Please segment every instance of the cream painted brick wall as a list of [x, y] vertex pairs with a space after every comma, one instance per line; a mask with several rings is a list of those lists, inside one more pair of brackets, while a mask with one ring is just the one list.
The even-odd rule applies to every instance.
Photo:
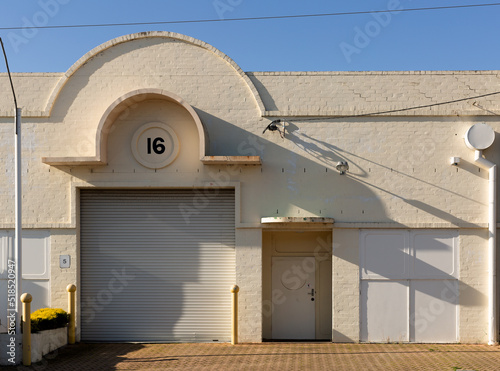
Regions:
[[[216, 55], [204, 49], [177, 41], [153, 40], [135, 40], [116, 46], [98, 55], [75, 72], [63, 89], [49, 119], [26, 119], [24, 125], [26, 203], [25, 222], [31, 224], [43, 222], [58, 223], [68, 222], [69, 187], [73, 169], [52, 169], [40, 163], [41, 156], [91, 156], [95, 147], [95, 129], [104, 111], [118, 97], [138, 87], [160, 87], [180, 95], [197, 109], [211, 137], [210, 154], [221, 155], [257, 154], [262, 156], [264, 164], [260, 176], [252, 168], [252, 188], [248, 190], [252, 202], [242, 215], [242, 222], [255, 222], [261, 215], [330, 216], [338, 221], [359, 222], [446, 223], [461, 225], [484, 223], [486, 210], [484, 191], [487, 176], [471, 163], [473, 154], [463, 144], [463, 134], [477, 118], [385, 118], [346, 120], [294, 121], [288, 126], [286, 140], [275, 133], [261, 133], [268, 121], [260, 119], [250, 91], [239, 75]], [[299, 102], [315, 99], [315, 85], [331, 84], [320, 92], [330, 99], [337, 79], [350, 80], [350, 84], [375, 85], [372, 95], [395, 84], [399, 79], [409, 86], [418, 86], [422, 89], [435, 83], [441, 86], [480, 86], [495, 74], [464, 73], [416, 74], [395, 73], [387, 74], [366, 73], [361, 75], [334, 73], [320, 74], [288, 74], [258, 75], [268, 77], [273, 99], [287, 96], [285, 91], [273, 91], [271, 87], [276, 77], [287, 83], [293, 78], [302, 90], [293, 94]], [[13, 126], [6, 118], [0, 126], [5, 136], [1, 149], [7, 176], [0, 180], [5, 210], [11, 209], [13, 173], [12, 149], [8, 140]], [[338, 160], [348, 160], [351, 166], [348, 176], [340, 178], [334, 168]], [[457, 169], [447, 165], [451, 155], [464, 157], [464, 165]], [[192, 172], [190, 179], [208, 178], [202, 166], [201, 175]], [[8, 223], [12, 220], [5, 211], [0, 217], [0, 222]], [[493, 119], [486, 118], [497, 131], [500, 127]], [[93, 174], [86, 168], [90, 175], [84, 181], [93, 181]], [[261, 189], [281, 191], [261, 194]], [[108, 167], [103, 170], [112, 174], [116, 169]], [[310, 109], [308, 115], [314, 115], [318, 111]], [[290, 197], [300, 201], [291, 205]], [[159, 172], [169, 172], [169, 167]]]
[[360, 333], [359, 318], [359, 241], [359, 230], [340, 230], [334, 229], [333, 234], [332, 280], [333, 330], [332, 338], [333, 342], [358, 342]]
[[[59, 229], [61, 230], [52, 229], [50, 238], [51, 250], [50, 263], [51, 301], [52, 308], [61, 308], [68, 311], [68, 293], [65, 288], [70, 284], [74, 284], [77, 286], [76, 299], [76, 312], [77, 326], [79, 329], [79, 292], [80, 288], [79, 281], [79, 254], [77, 250], [77, 244], [76, 231], [69, 229]], [[70, 255], [71, 260], [71, 264], [70, 268], [60, 268], [59, 255]], [[78, 328], [77, 333], [79, 332]]]
[[[15, 83], [25, 115], [23, 119], [23, 221], [25, 228], [46, 228], [51, 230], [52, 301], [55, 305], [66, 306], [66, 285], [77, 278], [77, 238], [75, 185], [118, 187], [194, 187], [209, 183], [220, 186], [241, 182], [241, 196], [238, 222], [249, 223], [255, 230], [237, 229], [237, 284], [241, 286], [240, 333], [241, 341], [261, 341], [262, 271], [260, 218], [264, 216], [322, 216], [335, 218], [337, 224], [367, 223], [398, 224], [409, 227], [425, 224], [428, 228], [457, 225], [461, 235], [461, 276], [465, 303], [460, 306], [460, 341], [485, 341], [484, 308], [486, 261], [478, 260], [487, 247], [484, 228], [487, 221], [487, 174], [473, 163], [473, 152], [466, 148], [463, 139], [466, 130], [475, 122], [486, 122], [500, 133], [500, 123], [496, 117], [473, 106], [467, 101], [426, 110], [409, 111], [397, 117], [319, 118], [324, 114], [345, 115], [433, 103], [496, 91], [499, 71], [466, 72], [314, 73], [248, 73], [260, 92], [268, 111], [274, 111], [276, 116], [263, 117], [250, 87], [231, 65], [209, 50], [179, 41], [158, 38], [136, 40], [115, 46], [96, 55], [72, 75], [60, 93], [49, 118], [41, 114], [62, 74], [16, 74]], [[94, 167], [51, 167], [42, 163], [40, 158], [48, 156], [93, 156], [95, 149], [95, 131], [104, 112], [116, 99], [133, 90], [142, 88], [161, 88], [181, 97], [197, 111], [210, 137], [209, 155], [260, 155], [264, 164], [260, 167], [204, 166], [196, 157], [158, 170], [146, 169], [135, 163]], [[358, 231], [335, 229], [333, 265], [333, 328], [335, 341], [359, 341]], [[14, 160], [14, 128], [10, 98], [6, 92], [1, 92], [0, 100], [0, 228], [13, 228]], [[290, 119], [283, 139], [275, 132], [261, 133], [271, 119], [282, 117], [286, 112], [315, 120]], [[63, 252], [75, 256], [71, 270], [60, 270], [58, 258]], [[499, 107], [500, 96], [494, 95], [477, 101], [493, 112]], [[500, 163], [500, 146], [496, 143], [483, 153], [491, 162]], [[341, 177], [334, 167], [339, 160], [349, 161], [350, 171]], [[460, 156], [462, 160], [460, 167], [450, 167], [449, 156]], [[124, 137], [122, 144], [113, 136], [115, 148], [128, 148], [131, 142]], [[197, 153], [198, 148], [181, 144], [181, 150]]]
[[[62, 223], [70, 223], [70, 176], [59, 169], [51, 167], [42, 163], [41, 158], [48, 150], [44, 141], [45, 135], [54, 133], [47, 133], [45, 125], [25, 122], [22, 127], [22, 141], [23, 145], [22, 158], [22, 166], [23, 224], [40, 227]], [[14, 224], [14, 196], [15, 192], [14, 181], [14, 125], [0, 125], [2, 129], [2, 140], [0, 146], [0, 153], [4, 160], [0, 165], [0, 170], [4, 176], [0, 177], [0, 224]]]
[[239, 296], [239, 342], [262, 342], [262, 233], [261, 229], [236, 229], [236, 284], [240, 287]]
[[[63, 77], [64, 73], [12, 73], [12, 77], [17, 99], [18, 107], [22, 108], [22, 112], [23, 116], [39, 116], [45, 110], [48, 96], [54, 88], [59, 80]], [[10, 82], [6, 73], [0, 73], [0, 86], [5, 87], [0, 90], [0, 117], [5, 116], [14, 116], [14, 105], [12, 93], [10, 86]]]
[[[263, 162], [261, 173], [252, 175], [252, 181], [256, 186], [247, 188], [247, 194], [252, 201], [243, 214], [244, 221], [249, 222], [261, 216], [329, 216], [340, 222], [448, 223], [461, 226], [476, 226], [486, 222], [487, 208], [486, 198], [487, 174], [473, 164], [473, 151], [466, 148], [463, 139], [465, 132], [474, 122], [469, 119], [396, 119], [380, 118], [375, 120], [363, 118], [352, 123], [341, 120], [310, 122], [293, 121], [284, 140], [274, 133], [263, 135], [258, 143], [262, 146]], [[350, 169], [346, 176], [339, 176], [334, 166], [341, 160], [349, 161]], [[464, 160], [458, 168], [449, 165], [449, 156], [459, 156]], [[484, 153], [492, 161], [500, 160], [495, 147]], [[500, 124], [489, 122], [498, 132]]]
[[[268, 111], [295, 112], [322, 114], [349, 114], [387, 110], [409, 106], [425, 105], [490, 93], [496, 91], [494, 87], [500, 73], [496, 71], [400, 71], [396, 72], [247, 72], [248, 76], [258, 89]], [[64, 78], [64, 73], [14, 73], [13, 77], [19, 104], [29, 116], [38, 115], [45, 110], [48, 98], [60, 79]], [[159, 75], [166, 69], [172, 68], [183, 81], [200, 71], [217, 76], [218, 70], [201, 58], [194, 61], [192, 65], [179, 65], [174, 58], [162, 59], [157, 58], [150, 66], [149, 72]], [[431, 109], [424, 109], [400, 113], [397, 115], [451, 115], [458, 112], [466, 112], [471, 115], [481, 115], [487, 113], [465, 101], [451, 105], [437, 106]], [[11, 90], [5, 89], [0, 94], [0, 116], [13, 115]], [[137, 71], [127, 72], [130, 68], [129, 64], [120, 62], [108, 69], [111, 75], [132, 78], [137, 75]], [[498, 108], [500, 101], [497, 95], [481, 98], [481, 103]], [[98, 58], [105, 54], [113, 58], [121, 57], [118, 45], [99, 54]], [[182, 42], [165, 39], [156, 39], [155, 43], [183, 44]], [[190, 58], [190, 51], [175, 53], [175, 57]], [[0, 81], [5, 81], [5, 85], [9, 85], [7, 73], [0, 73]], [[152, 51], [151, 47], [145, 47], [142, 52], [147, 58]], [[148, 41], [143, 39], [132, 41], [146, 46]]]
[[[77, 284], [78, 279], [77, 274], [77, 267], [79, 263], [79, 258], [76, 247], [76, 232], [73, 230], [67, 229], [56, 230], [54, 229], [50, 231], [51, 235], [51, 282], [52, 292], [51, 299], [52, 305], [60, 307], [64, 309], [67, 307], [67, 293], [66, 288], [68, 284]], [[70, 255], [71, 259], [71, 268], [60, 268], [59, 255]]]
[[[411, 71], [391, 72], [252, 72], [247, 74], [261, 92], [267, 110], [272, 112], [293, 113], [307, 113], [346, 115], [383, 111], [444, 102], [498, 91], [495, 87], [500, 71]], [[454, 104], [397, 113], [396, 116], [431, 115], [449, 115], [455, 112], [464, 112], [481, 115], [486, 113], [465, 101]], [[500, 99], [494, 95], [480, 99], [490, 107], [499, 107]]]

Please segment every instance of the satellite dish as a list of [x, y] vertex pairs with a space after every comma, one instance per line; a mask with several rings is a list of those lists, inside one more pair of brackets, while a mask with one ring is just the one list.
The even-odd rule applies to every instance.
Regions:
[[484, 150], [488, 148], [493, 144], [495, 137], [495, 133], [493, 129], [488, 125], [484, 123], [475, 124], [469, 128], [465, 135], [465, 142], [467, 146], [471, 149], [476, 150]]

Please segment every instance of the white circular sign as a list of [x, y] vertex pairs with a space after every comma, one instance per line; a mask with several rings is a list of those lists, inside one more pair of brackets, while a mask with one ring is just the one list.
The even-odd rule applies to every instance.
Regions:
[[154, 122], [141, 126], [134, 134], [131, 145], [132, 152], [136, 160], [145, 167], [156, 169], [162, 168], [167, 166], [175, 160], [179, 152], [179, 142], [175, 132], [167, 125], [162, 123]]
[[477, 123], [469, 128], [465, 136], [465, 140], [466, 144], [470, 149], [477, 150], [484, 150], [490, 147], [493, 143], [495, 139], [495, 132], [490, 126], [485, 123]]

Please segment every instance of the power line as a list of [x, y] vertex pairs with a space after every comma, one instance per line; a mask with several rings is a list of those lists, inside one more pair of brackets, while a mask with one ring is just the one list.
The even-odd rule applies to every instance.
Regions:
[[[432, 107], [437, 106], [451, 104], [472, 99], [481, 98], [489, 96], [496, 95], [500, 94], [500, 91], [479, 95], [447, 101], [435, 103], [424, 105], [407, 107], [399, 109], [390, 110], [374, 112], [353, 115], [339, 116], [325, 116], [320, 118], [304, 119], [297, 118], [296, 121], [313, 121], [324, 120], [325, 118], [336, 119], [353, 118], [370, 116], [386, 114], [402, 112], [406, 111]], [[293, 120], [282, 119], [274, 121], [291, 121]]]
[[483, 107], [479, 104], [477, 102], [473, 102], [472, 105], [481, 109], [493, 115], [500, 116], [500, 114], [497, 113], [487, 109]]
[[4, 57], [8, 75], [10, 83], [14, 101], [16, 111], [17, 113], [17, 109], [18, 109], [16, 96], [12, 79], [9, 66], [7, 57], [2, 39], [0, 37], [0, 42]]
[[379, 13], [387, 13], [410, 12], [419, 11], [440, 10], [482, 7], [499, 6], [500, 3], [486, 3], [484, 4], [476, 4], [449, 6], [402, 9], [363, 11], [328, 13], [307, 14], [295, 15], [270, 16], [252, 17], [217, 19], [182, 20], [172, 21], [144, 22], [116, 23], [90, 24], [68, 25], [37, 26], [33, 27], [0, 27], [0, 30], [11, 30], [9, 31], [20, 30], [28, 28], [45, 29], [78, 28], [107, 27], [129, 26], [148, 25], [178, 24], [197, 23], [231, 22], [238, 21], [272, 20], [283, 19], [321, 17], [356, 15]]
[[495, 92], [464, 98], [448, 101], [441, 102], [425, 105], [416, 106], [399, 109], [383, 111], [363, 114], [348, 116], [344, 116], [341, 118], [348, 117], [359, 117], [385, 114], [402, 112], [412, 110], [424, 108], [428, 108], [443, 105], [451, 104], [472, 99], [480, 98], [495, 95], [500, 94], [500, 91]]

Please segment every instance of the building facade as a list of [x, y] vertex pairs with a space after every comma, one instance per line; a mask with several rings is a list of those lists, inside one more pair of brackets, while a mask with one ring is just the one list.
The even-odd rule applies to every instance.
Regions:
[[[239, 285], [239, 341], [246, 342], [289, 339], [328, 340], [335, 342], [487, 342], [496, 337], [496, 306], [489, 303], [491, 283], [496, 281], [489, 254], [489, 172], [479, 165], [463, 138], [476, 123], [499, 131], [499, 118], [498, 71], [422, 72], [243, 72], [233, 60], [209, 44], [186, 36], [165, 32], [144, 32], [114, 39], [88, 52], [65, 73], [16, 73], [13, 79], [22, 115], [23, 291], [34, 295], [32, 307], [66, 307], [68, 283], [77, 285], [77, 332], [80, 341], [230, 341], [231, 332], [231, 285]], [[6, 73], [0, 76], [5, 88], [0, 91], [0, 152], [3, 159], [0, 170], [0, 240], [1, 246], [0, 295], [7, 297], [7, 257], [12, 255], [14, 216], [14, 111]], [[481, 155], [493, 163], [500, 161], [495, 143]], [[6, 306], [1, 305], [1, 324], [5, 325]]]

